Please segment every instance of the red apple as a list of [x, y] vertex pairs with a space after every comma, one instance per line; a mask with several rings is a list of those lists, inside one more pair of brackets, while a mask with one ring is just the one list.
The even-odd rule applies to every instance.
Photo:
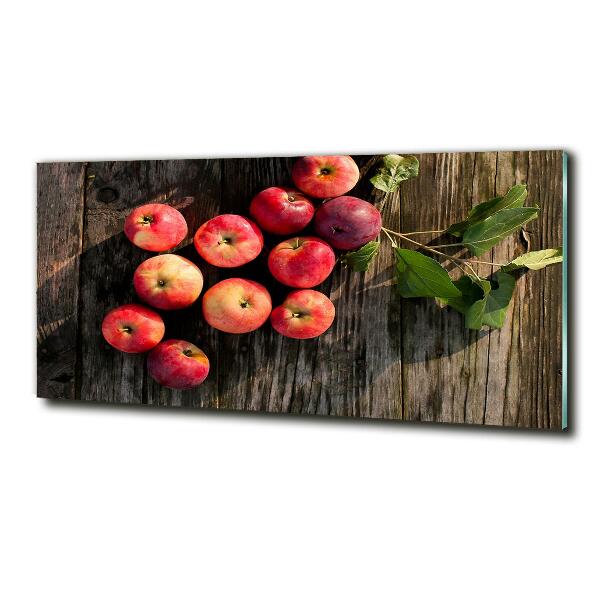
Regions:
[[183, 215], [176, 209], [164, 204], [152, 203], [135, 208], [125, 220], [124, 231], [129, 240], [137, 246], [145, 250], [159, 252], [172, 249], [176, 246], [186, 237], [188, 229]]
[[224, 214], [213, 218], [201, 225], [194, 236], [194, 245], [200, 256], [210, 264], [220, 267], [238, 267], [251, 261], [259, 255], [263, 246], [263, 235], [255, 223], [243, 216], [231, 214]]
[[207, 323], [217, 329], [229, 333], [246, 333], [258, 329], [268, 319], [272, 306], [270, 294], [265, 287], [260, 284], [250, 280], [239, 278], [230, 278], [222, 281], [209, 288], [203, 298], [202, 305], [204, 317]]
[[281, 235], [287, 235], [299, 232], [309, 224], [314, 214], [314, 207], [311, 201], [300, 192], [291, 188], [281, 187], [271, 187], [264, 190], [254, 197], [250, 205], [250, 214], [262, 229], [272, 234]]
[[145, 302], [156, 308], [170, 310], [185, 308], [195, 302], [199, 296], [203, 285], [203, 277], [199, 268], [192, 262], [178, 255], [172, 254], [162, 254], [146, 260], [139, 265], [134, 274], [133, 282], [137, 295]]
[[210, 367], [209, 360], [205, 353], [193, 344], [180, 340], [170, 339], [160, 343], [148, 354], [147, 365], [150, 376], [162, 386], [175, 389], [189, 389], [199, 385], [205, 380], [208, 375]]
[[342, 250], [349, 250], [357, 248], [376, 238], [379, 234], [382, 225], [381, 214], [372, 204], [356, 197], [348, 196], [341, 196], [324, 202], [316, 212], [314, 225], [317, 233], [335, 248]]
[[292, 178], [297, 188], [308, 195], [317, 198], [328, 198], [342, 195], [352, 189], [357, 183], [359, 179], [359, 170], [353, 159], [349, 156], [308, 156], [297, 159], [292, 168]]
[[328, 243], [316, 237], [297, 237], [282, 242], [273, 248], [268, 257], [268, 267], [273, 276], [280, 282], [287, 286], [299, 288], [309, 288], [318, 285], [328, 277], [334, 268], [336, 259], [334, 251]]
[[332, 325], [335, 315], [335, 307], [327, 296], [315, 290], [293, 290], [285, 299], [283, 304], [273, 309], [270, 317], [273, 328], [282, 335], [293, 338], [302, 339], [317, 337], [326, 331]]
[[164, 335], [165, 327], [163, 320], [159, 314], [144, 306], [137, 304], [126, 304], [111, 310], [107, 313], [102, 323], [102, 334], [106, 341], [116, 349], [129, 353], [139, 353], [148, 351], [157, 345]]

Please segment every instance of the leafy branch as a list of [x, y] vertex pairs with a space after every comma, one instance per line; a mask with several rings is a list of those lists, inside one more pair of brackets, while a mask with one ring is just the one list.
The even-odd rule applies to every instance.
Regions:
[[[514, 272], [540, 269], [562, 262], [562, 248], [537, 250], [519, 255], [506, 264], [454, 256], [442, 250], [450, 248], [464, 248], [473, 256], [479, 257], [538, 217], [540, 209], [536, 206], [525, 206], [527, 195], [527, 185], [520, 184], [514, 186], [504, 195], [480, 203], [471, 209], [463, 221], [450, 225], [447, 229], [401, 233], [382, 227], [382, 231], [393, 247], [396, 270], [396, 288], [403, 298], [427, 297], [436, 299], [442, 306], [447, 305], [464, 315], [466, 328], [479, 330], [484, 326], [499, 328], [503, 325], [516, 285]], [[419, 161], [413, 156], [388, 155], [382, 158], [377, 172], [370, 180], [374, 187], [385, 192], [385, 197], [397, 190], [402, 182], [418, 175]], [[381, 241], [370, 241], [360, 248], [342, 255], [341, 262], [354, 271], [365, 272], [380, 250]], [[432, 245], [414, 240], [413, 235], [447, 234], [459, 239], [455, 243]], [[453, 281], [448, 272], [440, 263], [442, 259], [450, 262], [464, 273], [458, 280]], [[481, 278], [473, 268], [473, 264], [497, 267], [497, 271], [488, 278]], [[398, 241], [413, 244], [418, 250], [399, 248]], [[425, 256], [424, 251], [436, 257]]]

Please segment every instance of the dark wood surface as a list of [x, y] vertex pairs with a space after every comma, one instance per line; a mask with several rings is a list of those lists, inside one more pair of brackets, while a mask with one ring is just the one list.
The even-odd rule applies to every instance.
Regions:
[[[289, 184], [292, 158], [231, 159], [38, 164], [38, 395], [49, 399], [330, 415], [560, 429], [562, 408], [561, 365], [562, 274], [560, 265], [520, 277], [503, 330], [466, 331], [461, 315], [425, 299], [402, 300], [394, 292], [391, 248], [386, 243], [367, 274], [353, 273], [339, 265], [320, 289], [331, 297], [338, 313], [331, 329], [318, 339], [299, 341], [281, 337], [267, 325], [253, 333], [236, 336], [217, 332], [203, 322], [199, 302], [188, 309], [164, 314], [168, 336], [192, 340], [209, 354], [212, 368], [206, 383], [192, 391], [173, 391], [159, 386], [146, 375], [143, 356], [124, 354], [111, 349], [101, 336], [100, 323], [108, 309], [135, 300], [131, 277], [138, 263], [152, 255], [133, 246], [122, 233], [123, 221], [132, 207], [149, 202], [165, 202], [182, 210], [189, 226], [189, 235], [176, 251], [195, 261], [205, 274], [205, 290], [220, 279], [242, 274], [267, 284], [277, 305], [286, 291], [274, 283], [266, 268], [266, 251], [252, 264], [233, 270], [219, 270], [202, 262], [190, 242], [199, 224], [221, 212], [246, 213], [252, 196], [268, 185]], [[515, 183], [528, 183], [529, 204], [540, 204], [541, 217], [485, 255], [500, 263], [525, 250], [562, 245], [562, 151], [529, 152], [419, 154], [420, 176], [404, 183], [385, 203], [382, 219], [389, 229], [405, 232], [440, 229], [463, 218], [473, 204], [503, 194]], [[384, 194], [371, 187], [367, 176], [378, 157], [356, 156], [363, 177], [352, 193], [380, 205]], [[480, 273], [489, 276], [491, 267], [480, 266]]]

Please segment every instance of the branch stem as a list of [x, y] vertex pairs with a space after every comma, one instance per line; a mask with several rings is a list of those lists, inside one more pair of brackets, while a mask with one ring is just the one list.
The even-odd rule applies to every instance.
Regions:
[[451, 244], [447, 244], [439, 245], [428, 246], [428, 248], [441, 248], [456, 247], [463, 246], [463, 244], [459, 243], [455, 243]]
[[468, 267], [475, 277], [479, 277], [478, 275], [471, 265], [470, 262], [465, 262], [464, 264]]
[[[503, 266], [502, 264], [490, 262], [468, 259], [464, 259], [456, 257], [453, 257], [445, 253], [439, 251], [435, 249], [436, 247], [427, 246], [408, 237], [404, 234], [390, 230], [386, 228], [382, 227], [382, 231], [389, 237], [393, 235], [418, 246], [423, 249], [452, 261], [456, 264], [456, 262], [481, 264], [495, 266]], [[463, 244], [454, 244], [451, 246], [460, 246]], [[441, 248], [446, 246], [437, 246]]]
[[406, 232], [402, 234], [406, 236], [425, 234], [434, 234], [443, 233], [446, 231], [444, 230], [431, 230], [429, 231], [422, 231]]
[[392, 245], [392, 247], [397, 247], [397, 244], [395, 240], [391, 237], [390, 233], [388, 233], [388, 230], [382, 227], [382, 230], [389, 239]]

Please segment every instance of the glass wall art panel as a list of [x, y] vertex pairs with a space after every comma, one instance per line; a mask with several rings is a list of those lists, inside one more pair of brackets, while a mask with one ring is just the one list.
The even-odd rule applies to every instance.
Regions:
[[368, 155], [47, 163], [38, 164], [37, 396], [61, 401], [279, 413], [561, 430], [567, 427], [566, 370], [566, 156], [561, 150]]

